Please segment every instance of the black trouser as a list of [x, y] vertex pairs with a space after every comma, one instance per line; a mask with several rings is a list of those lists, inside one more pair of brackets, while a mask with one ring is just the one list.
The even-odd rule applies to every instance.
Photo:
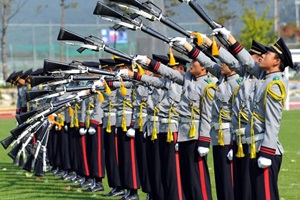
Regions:
[[[123, 131], [121, 127], [118, 127], [117, 130], [118, 141], [119, 169], [121, 184], [122, 188], [127, 189], [136, 189], [140, 188], [140, 183], [137, 165], [136, 155], [135, 150], [135, 146], [134, 137], [130, 137], [126, 136], [126, 132]], [[126, 128], [129, 129], [129, 127]]]
[[70, 130], [66, 131], [63, 125], [62, 128], [60, 132], [61, 142], [60, 150], [61, 164], [61, 169], [64, 170], [70, 170], [71, 168], [70, 158], [69, 147], [69, 131]]
[[96, 129], [96, 133], [92, 135], [87, 132], [87, 148], [88, 164], [91, 178], [104, 178], [105, 173], [104, 168], [104, 161], [103, 142], [103, 138], [100, 125], [93, 124], [91, 120], [90, 126]]
[[70, 157], [71, 171], [78, 171], [78, 144], [77, 140], [78, 136], [78, 129], [74, 128], [70, 128], [68, 124], [69, 139], [68, 137], [69, 143], [69, 153]]
[[119, 172], [118, 153], [118, 149], [117, 151], [118, 146], [117, 136], [114, 131], [115, 131], [115, 126], [112, 126], [111, 128], [112, 132], [110, 133], [106, 132], [106, 130], [104, 127], [104, 145], [105, 159], [105, 163], [107, 175], [108, 183], [109, 187], [115, 188], [116, 187], [120, 187], [121, 185], [120, 177]]
[[200, 157], [197, 151], [198, 144], [198, 140], [190, 140], [192, 141], [179, 142], [179, 153], [182, 185], [185, 197], [188, 200], [192, 199], [203, 200], [212, 200], [211, 190], [211, 186], [209, 172], [207, 164], [207, 160], [206, 156]]
[[86, 141], [87, 136], [86, 134], [82, 135], [81, 136], [78, 132], [78, 171], [78, 175], [83, 176], [89, 176], [90, 174], [89, 169], [87, 156]]
[[233, 166], [232, 161], [230, 161], [227, 157], [227, 155], [230, 149], [230, 145], [218, 146], [220, 145], [216, 146], [213, 146], [213, 153], [214, 165], [215, 179], [217, 195], [218, 200], [234, 200], [233, 181]]
[[245, 155], [244, 157], [236, 157], [237, 150], [238, 148], [238, 144], [234, 141], [233, 148], [233, 167], [234, 187], [234, 196], [236, 200], [240, 199], [245, 200], [252, 200], [251, 182], [250, 179], [250, 162], [249, 149], [249, 145], [247, 144], [243, 144], [243, 151]]
[[144, 133], [139, 131], [139, 129], [135, 129], [135, 146], [137, 161], [138, 170], [141, 183], [142, 191], [145, 193], [151, 193], [151, 188], [150, 184], [148, 168], [147, 164], [146, 145], [146, 140], [144, 137]]
[[162, 174], [161, 167], [162, 165], [160, 157], [160, 150], [159, 152], [160, 146], [161, 141], [160, 143], [161, 138], [160, 137], [158, 133], [157, 138], [158, 139], [156, 139], [152, 141], [151, 136], [147, 136], [146, 141], [146, 150], [148, 162], [147, 161], [149, 176], [152, 198], [155, 200], [164, 200], [164, 191], [161, 174]]
[[261, 155], [257, 154], [255, 159], [250, 159], [250, 173], [252, 188], [253, 199], [258, 200], [280, 200], [279, 196], [278, 185], [277, 186], [278, 180], [278, 176], [280, 169], [282, 161], [282, 156], [280, 155], [276, 155], [271, 158], [272, 162], [271, 166], [263, 169], [258, 167], [257, 162], [258, 157]]
[[179, 152], [175, 150], [175, 145], [177, 141], [177, 132], [173, 132], [173, 141], [171, 142], [167, 142], [167, 133], [159, 133], [159, 135], [161, 143], [160, 148], [161, 170], [162, 174], [161, 175], [164, 189], [164, 193], [165, 199], [180, 200], [185, 200], [182, 188], [180, 170]]

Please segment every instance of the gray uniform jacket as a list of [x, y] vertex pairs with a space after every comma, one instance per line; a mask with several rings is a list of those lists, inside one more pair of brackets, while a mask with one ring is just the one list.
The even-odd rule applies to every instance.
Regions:
[[[160, 127], [159, 132], [163, 133], [164, 132], [168, 132], [170, 127], [170, 132], [178, 132], [178, 118], [179, 116], [177, 112], [179, 103], [180, 101], [180, 96], [182, 92], [182, 86], [166, 78], [161, 78], [145, 75], [141, 75], [143, 76], [138, 76], [136, 79], [149, 84], [157, 88], [161, 88], [165, 91], [164, 96], [157, 106], [160, 111], [158, 114], [159, 118]], [[170, 114], [170, 122], [169, 120], [169, 113]], [[172, 108], [171, 110], [171, 106], [172, 104]]]
[[[210, 144], [210, 137], [209, 133], [211, 128], [210, 124], [211, 120], [211, 114], [212, 98], [209, 98], [209, 96], [213, 97], [215, 91], [212, 87], [206, 90], [206, 86], [211, 82], [210, 78], [206, 75], [199, 77], [195, 77], [189, 72], [183, 74], [166, 66], [159, 62], [152, 60], [149, 67], [178, 84], [182, 85], [182, 92], [180, 102], [178, 106], [179, 119], [178, 142], [183, 142], [191, 140], [200, 140], [199, 144], [208, 148]], [[197, 133], [194, 135], [189, 133], [194, 126]], [[209, 91], [210, 95], [206, 95], [205, 91]], [[192, 116], [194, 117], [192, 120]]]
[[[256, 84], [253, 89], [253, 92], [250, 96], [250, 108], [252, 112], [249, 116], [249, 122], [246, 127], [245, 131], [246, 137], [246, 141], [251, 144], [251, 140], [255, 141], [256, 150], [264, 157], [271, 157], [275, 155], [279, 155], [283, 154], [283, 150], [282, 146], [279, 141], [278, 136], [282, 114], [283, 107], [283, 103], [285, 99], [286, 95], [286, 90], [288, 87], [288, 83], [287, 79], [282, 72], [276, 72], [265, 74], [264, 70], [259, 68], [258, 63], [255, 63], [250, 54], [243, 48], [240, 47], [242, 46], [238, 44], [234, 47], [242, 50], [236, 52], [235, 50], [237, 59], [240, 61], [242, 67], [243, 67], [252, 74], [258, 79]], [[254, 135], [251, 135], [251, 130], [254, 130]], [[253, 118], [253, 124], [251, 122]]]
[[122, 123], [122, 118], [125, 117], [126, 125], [126, 127], [130, 126], [131, 123], [133, 119], [132, 117], [133, 113], [132, 98], [133, 100], [132, 94], [133, 96], [133, 83], [128, 81], [127, 81], [125, 82], [124, 83], [124, 87], [126, 88], [127, 94], [124, 94], [126, 95], [121, 94], [121, 83], [119, 82], [112, 82], [112, 85], [115, 89], [116, 87], [116, 100], [115, 104], [116, 110], [116, 127], [121, 127]]
[[[238, 73], [231, 76], [227, 77], [221, 73], [221, 66], [214, 62], [201, 51], [196, 58], [200, 62], [201, 66], [203, 66], [208, 69], [208, 71], [218, 78], [217, 87], [216, 93], [215, 93], [213, 102], [212, 111], [212, 128], [210, 133], [212, 141], [212, 145], [229, 145], [233, 139], [231, 130], [232, 126], [231, 121], [232, 121], [231, 117], [232, 113], [232, 103], [235, 96], [234, 94], [236, 89], [237, 89], [242, 81], [242, 77], [241, 79]], [[231, 64], [238, 65], [238, 62], [235, 62], [236, 59], [231, 62]], [[222, 51], [219, 55], [222, 56]], [[228, 61], [229, 55], [227, 59]]]
[[133, 128], [137, 129], [141, 129], [142, 132], [147, 119], [147, 101], [149, 93], [149, 86], [145, 84], [137, 83], [134, 84], [135, 90], [135, 97], [133, 100], [133, 105], [134, 109], [133, 110], [135, 121], [134, 126]]

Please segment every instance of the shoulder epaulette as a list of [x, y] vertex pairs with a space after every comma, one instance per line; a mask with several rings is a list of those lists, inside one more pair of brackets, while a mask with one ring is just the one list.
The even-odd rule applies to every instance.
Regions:
[[208, 83], [212, 83], [212, 80], [209, 78], [205, 79], [204, 80]]
[[236, 81], [240, 86], [242, 84], [243, 80], [243, 79], [244, 78], [240, 77], [236, 79]]

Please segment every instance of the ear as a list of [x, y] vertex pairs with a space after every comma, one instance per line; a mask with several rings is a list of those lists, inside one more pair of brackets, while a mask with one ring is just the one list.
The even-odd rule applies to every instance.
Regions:
[[274, 67], [279, 66], [280, 66], [281, 60], [280, 58], [275, 58], [273, 64]]

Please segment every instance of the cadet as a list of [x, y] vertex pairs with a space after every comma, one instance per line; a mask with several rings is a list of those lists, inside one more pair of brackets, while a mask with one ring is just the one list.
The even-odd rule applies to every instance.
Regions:
[[[156, 166], [155, 172], [159, 167], [162, 174], [158, 175], [163, 186], [164, 196], [160, 198], [158, 198], [160, 194], [153, 194], [154, 199], [185, 199], [182, 190], [179, 163], [179, 156], [178, 149], [176, 149], [177, 144], [178, 120], [178, 115], [177, 111], [181, 93], [182, 91], [182, 86], [166, 78], [162, 78], [152, 77], [145, 75], [133, 74], [132, 72], [128, 75], [136, 78], [134, 79], [140, 80], [156, 87], [166, 90], [163, 98], [157, 106], [159, 110], [158, 114], [160, 123], [159, 130], [159, 134], [157, 139], [159, 144], [158, 146], [159, 156], [154, 159], [162, 161], [160, 166]], [[153, 54], [153, 59], [160, 61], [165, 64], [172, 68], [181, 72], [181, 73], [185, 73], [185, 66], [188, 61], [178, 56], [175, 59], [171, 53], [170, 56], [170, 62], [167, 56]]]
[[[106, 169], [107, 175], [108, 185], [112, 188], [110, 192], [103, 196], [119, 196], [125, 194], [123, 188], [121, 188], [121, 184], [119, 172], [118, 151], [118, 147], [117, 149], [118, 144], [117, 135], [115, 132], [116, 118], [116, 110], [115, 106], [116, 98], [116, 94], [117, 90], [112, 87], [112, 83], [104, 83], [105, 88], [105, 92], [103, 92], [104, 97], [104, 101], [102, 103], [102, 108], [104, 113], [102, 120], [103, 129], [105, 160]], [[104, 58], [100, 60], [101, 69], [110, 71], [114, 71], [115, 65], [115, 61], [110, 58]]]
[[[181, 176], [183, 191], [186, 199], [212, 199], [209, 173], [206, 161], [206, 156], [208, 152], [210, 143], [210, 136], [209, 136], [211, 113], [211, 105], [214, 93], [214, 85], [207, 75], [206, 69], [200, 65], [198, 61], [194, 60], [191, 63], [191, 68], [186, 74], [182, 74], [154, 60], [149, 59], [145, 56], [138, 55], [134, 58], [138, 62], [145, 65], [149, 68], [183, 86], [181, 97], [178, 107], [179, 120], [178, 131], [178, 142]], [[197, 149], [201, 149], [198, 154]]]
[[[140, 186], [140, 183], [137, 165], [136, 156], [134, 137], [134, 129], [129, 129], [134, 126], [133, 109], [133, 105], [132, 105], [134, 93], [132, 86], [132, 82], [126, 81], [125, 83], [120, 77], [120, 83], [113, 82], [113, 87], [117, 88], [115, 107], [116, 107], [117, 118], [116, 123], [118, 143], [118, 151], [119, 171], [120, 175], [121, 185], [124, 189], [127, 189], [127, 193], [123, 197], [122, 199], [131, 200], [139, 199], [137, 192]], [[121, 70], [124, 69], [129, 69], [131, 66], [131, 61], [124, 59], [118, 58], [114, 58], [116, 65], [117, 69]]]
[[249, 116], [249, 122], [245, 129], [246, 140], [250, 146], [250, 173], [253, 195], [253, 199], [280, 199], [277, 185], [279, 172], [282, 160], [283, 149], [278, 139], [278, 135], [286, 96], [286, 90], [288, 87], [288, 82], [283, 72], [286, 67], [294, 67], [290, 51], [281, 37], [274, 44], [267, 48], [268, 51], [263, 55], [259, 63], [256, 63], [251, 56], [235, 39], [225, 27], [214, 29], [214, 32], [219, 33], [230, 42], [232, 50], [240, 62], [243, 67], [258, 79], [257, 84], [255, 85], [253, 93], [250, 97], [251, 102], [250, 107], [252, 112]]

